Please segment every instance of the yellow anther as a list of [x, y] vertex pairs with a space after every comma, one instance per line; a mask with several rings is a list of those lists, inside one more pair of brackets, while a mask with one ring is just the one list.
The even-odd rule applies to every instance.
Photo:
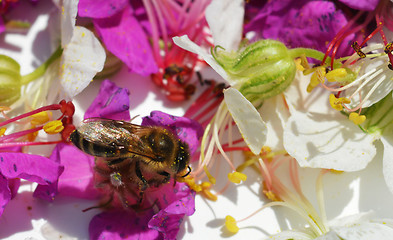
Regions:
[[0, 112], [7, 111], [11, 110], [11, 108], [6, 106], [0, 106]]
[[185, 178], [181, 178], [177, 180], [180, 181], [181, 181], [186, 183], [190, 188], [196, 192], [198, 192], [202, 191], [202, 189], [201, 185], [195, 183], [195, 179], [191, 177], [187, 177]]
[[0, 128], [0, 136], [3, 136], [6, 130], [6, 128]]
[[55, 134], [60, 132], [65, 128], [60, 120], [54, 120], [49, 122], [43, 126], [44, 131], [49, 134]]
[[228, 178], [231, 182], [239, 184], [237, 183], [240, 183], [242, 181], [246, 181], [247, 177], [247, 175], [243, 173], [235, 171], [236, 172], [228, 173]]
[[262, 153], [270, 153], [272, 151], [270, 147], [268, 146], [263, 146], [262, 149]]
[[30, 123], [34, 126], [43, 124], [47, 122], [51, 119], [52, 115], [52, 113], [50, 112], [44, 111], [35, 114], [31, 116], [31, 120]]
[[326, 79], [330, 82], [341, 82], [339, 81], [347, 76], [347, 72], [345, 68], [338, 68], [331, 71], [326, 74]]
[[215, 201], [217, 200], [217, 196], [210, 191], [210, 190], [212, 186], [213, 185], [209, 182], [204, 182], [201, 184], [202, 190], [202, 194], [207, 198], [210, 200]]
[[239, 231], [239, 227], [237, 225], [236, 221], [232, 216], [228, 215], [225, 218], [225, 225], [228, 231], [232, 233], [237, 233]]
[[349, 120], [351, 120], [354, 124], [358, 125], [363, 123], [366, 119], [366, 116], [364, 115], [359, 115], [358, 113], [354, 112], [353, 112], [349, 114]]
[[203, 167], [204, 171], [208, 178], [211, 183], [214, 184], [216, 183], [216, 179], [211, 175], [206, 166], [205, 164]]
[[324, 82], [324, 78], [326, 74], [326, 71], [324, 67], [317, 67], [315, 71], [312, 76], [311, 76], [309, 85], [307, 87], [307, 92], [310, 92], [317, 86], [322, 82]]
[[347, 98], [337, 98], [333, 95], [335, 94], [330, 94], [329, 99], [330, 104], [332, 108], [338, 111], [342, 111], [343, 109], [343, 108], [342, 104], [346, 104], [350, 103], [350, 100]]
[[299, 58], [298, 58], [294, 60], [295, 64], [297, 70], [302, 71], [304, 71], [304, 67], [301, 65], [301, 61], [303, 61]]
[[263, 192], [268, 199], [272, 201], [283, 201], [278, 197], [271, 191], [263, 191]]
[[333, 169], [328, 170], [332, 173], [337, 174], [341, 174], [345, 172], [343, 171]]

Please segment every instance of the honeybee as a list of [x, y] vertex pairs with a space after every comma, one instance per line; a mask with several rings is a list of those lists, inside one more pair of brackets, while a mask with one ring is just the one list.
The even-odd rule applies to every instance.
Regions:
[[70, 139], [73, 144], [85, 153], [96, 157], [95, 170], [99, 178], [97, 187], [110, 186], [112, 193], [108, 202], [113, 201], [113, 193], [117, 193], [121, 202], [128, 207], [130, 195], [138, 200], [135, 205], [139, 205], [142, 201], [144, 191], [150, 187], [157, 187], [168, 182], [173, 178], [184, 177], [190, 173], [191, 169], [188, 165], [190, 157], [188, 145], [182, 141], [169, 130], [163, 127], [155, 126], [142, 126], [123, 121], [119, 121], [107, 119], [92, 118], [86, 120], [70, 135]]

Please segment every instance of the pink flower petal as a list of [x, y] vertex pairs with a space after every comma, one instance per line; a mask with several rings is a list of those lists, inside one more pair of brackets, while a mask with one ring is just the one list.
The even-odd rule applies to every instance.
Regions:
[[[312, 1], [304, 0], [296, 1], [284, 0], [282, 1], [270, 1], [266, 3], [259, 13], [245, 28], [246, 32], [254, 31], [263, 38], [267, 38], [276, 39], [281, 41], [291, 48], [300, 47], [307, 47], [326, 52], [328, 43], [333, 39], [341, 28], [348, 23], [342, 11], [337, 10], [333, 2], [325, 1]], [[353, 34], [345, 38], [338, 53], [339, 57], [345, 54], [352, 54], [353, 50], [350, 47], [350, 43], [354, 36]]]
[[57, 145], [52, 154], [51, 157], [54, 161], [59, 161], [64, 166], [64, 170], [63, 174], [59, 177], [58, 186], [58, 190], [61, 195], [65, 196], [69, 196], [86, 199], [96, 199], [100, 194], [98, 190], [94, 186], [94, 182], [93, 178], [94, 174], [94, 157], [85, 154], [74, 146], [62, 143]]
[[146, 239], [160, 239], [159, 233], [155, 230], [147, 228], [147, 224], [152, 214], [150, 211], [144, 211], [140, 213], [142, 214], [137, 214], [132, 211], [127, 211], [122, 209], [122, 210], [111, 211], [103, 212], [93, 217], [91, 221], [89, 226], [89, 230], [90, 240], [123, 240]]
[[128, 0], [118, 0], [114, 1], [102, 0], [79, 0], [78, 9], [78, 15], [82, 17], [100, 18], [104, 18], [109, 17], [117, 13], [123, 9], [127, 4], [128, 6]]
[[379, 0], [359, 0], [355, 1], [351, 0], [338, 0], [341, 2], [354, 9], [367, 11], [371, 11], [375, 10], [379, 2]]
[[8, 182], [6, 178], [1, 174], [0, 175], [0, 216], [1, 216], [5, 208], [5, 207], [11, 199], [11, 191], [8, 186]]
[[47, 158], [42, 156], [29, 154], [19, 153], [8, 153], [2, 152], [0, 155], [0, 171], [4, 177], [12, 179], [13, 178], [20, 178], [43, 185], [47, 185], [52, 183], [56, 181], [64, 168], [57, 163]]
[[107, 49], [124, 62], [128, 67], [132, 71], [142, 75], [147, 76], [158, 71], [157, 65], [153, 56], [152, 50], [146, 35], [138, 21], [134, 16], [131, 7], [126, 7], [123, 11], [107, 19], [95, 19], [94, 24], [95, 28], [99, 34]]
[[11, 192], [11, 199], [12, 199], [17, 195], [19, 187], [20, 187], [20, 181], [21, 183], [20, 179], [16, 178], [17, 179], [8, 179], [8, 185]]
[[188, 118], [182, 117], [178, 117], [167, 114], [163, 112], [157, 111], [152, 111], [149, 117], [144, 117], [141, 125], [159, 126], [163, 126], [167, 127], [173, 131], [182, 141], [187, 143], [190, 149], [190, 153], [191, 155], [198, 149], [199, 145], [199, 140], [203, 134], [203, 129], [200, 124], [195, 121]]
[[114, 83], [109, 80], [104, 80], [101, 85], [100, 91], [91, 105], [87, 110], [85, 114], [85, 119], [94, 117], [115, 119], [116, 120], [130, 120], [129, 107], [129, 91], [125, 88], [121, 88], [117, 87]]
[[167, 184], [158, 191], [154, 193], [158, 201], [157, 201], [161, 208], [159, 212], [152, 217], [148, 224], [149, 228], [154, 229], [162, 233], [165, 239], [176, 239], [176, 237], [183, 219], [184, 215], [191, 216], [195, 211], [195, 192], [190, 190], [190, 188], [184, 183], [176, 183], [176, 185], [173, 189], [172, 184]]

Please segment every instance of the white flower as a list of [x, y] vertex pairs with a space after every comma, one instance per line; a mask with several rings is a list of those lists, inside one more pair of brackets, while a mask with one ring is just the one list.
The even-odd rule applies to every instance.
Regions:
[[389, 111], [393, 105], [392, 95], [387, 95], [383, 102], [374, 105], [375, 112], [367, 114], [367, 110], [363, 110], [367, 116], [367, 120], [363, 125], [363, 129], [349, 121], [347, 116], [331, 108], [328, 101], [329, 97], [329, 92], [317, 89], [310, 93], [306, 92], [307, 79], [303, 76], [296, 79], [295, 82], [285, 93], [287, 101], [291, 114], [285, 127], [284, 134], [284, 146], [287, 152], [296, 159], [301, 167], [323, 168], [332, 169], [343, 171], [357, 171], [365, 168], [370, 161], [375, 157], [376, 153], [375, 141], [382, 141], [384, 148], [383, 163], [384, 167], [383, 171], [388, 188], [393, 192], [393, 161], [390, 160], [393, 155], [393, 111]]

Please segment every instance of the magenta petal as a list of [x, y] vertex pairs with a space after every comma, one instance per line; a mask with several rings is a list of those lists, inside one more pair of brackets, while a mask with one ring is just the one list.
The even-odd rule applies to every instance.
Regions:
[[358, 1], [350, 0], [338, 0], [341, 2], [354, 9], [367, 11], [371, 11], [375, 10], [379, 2], [379, 0], [356, 0]]
[[129, 107], [129, 93], [128, 89], [124, 88], [120, 88], [113, 83], [109, 80], [104, 80], [101, 85], [100, 90], [98, 94], [93, 102], [87, 110], [85, 114], [85, 119], [94, 117], [115, 119], [116, 120], [123, 120], [128, 121], [130, 120]]
[[168, 184], [164, 186], [158, 191], [153, 193], [158, 199], [159, 205], [161, 205], [161, 210], [156, 214], [152, 217], [148, 224], [149, 228], [154, 229], [162, 233], [165, 239], [176, 239], [176, 237], [183, 219], [184, 215], [191, 216], [195, 211], [195, 192], [190, 189], [185, 183], [177, 183], [175, 187], [173, 188]]
[[123, 11], [107, 19], [95, 19], [94, 24], [95, 28], [99, 34], [107, 49], [126, 64], [130, 70], [144, 76], [147, 76], [158, 71], [158, 68], [153, 55], [152, 50], [145, 33], [137, 20], [134, 16], [130, 7], [126, 7]]
[[11, 191], [8, 186], [8, 182], [6, 178], [1, 174], [0, 175], [0, 216], [1, 216], [5, 208], [5, 207], [11, 199]]
[[128, 0], [118, 0], [114, 1], [106, 0], [79, 0], [78, 9], [78, 15], [82, 17], [99, 18], [104, 18], [109, 17], [117, 13], [123, 9], [127, 4], [128, 6]]
[[[341, 28], [348, 23], [342, 11], [337, 10], [333, 2], [325, 1], [310, 1], [306, 0], [294, 1], [284, 0], [282, 1], [268, 1], [259, 13], [245, 28], [246, 32], [250, 31], [254, 31], [263, 38], [277, 39], [281, 41], [291, 48], [300, 47], [307, 47], [326, 52], [328, 43], [334, 38]], [[339, 51], [338, 55], [342, 56], [343, 54], [352, 53], [353, 51], [349, 46], [354, 36], [353, 34], [345, 38]]]
[[184, 117], [178, 117], [167, 114], [163, 112], [157, 111], [152, 111], [149, 117], [143, 117], [142, 125], [147, 126], [145, 125], [154, 126], [164, 126], [174, 131], [177, 135], [182, 141], [187, 143], [190, 149], [191, 156], [198, 148], [199, 146], [199, 140], [203, 134], [203, 129], [201, 125], [197, 122], [191, 119]]
[[111, 211], [103, 212], [93, 217], [91, 221], [89, 226], [89, 230], [90, 240], [123, 240], [146, 239], [152, 240], [155, 239], [160, 239], [159, 233], [155, 230], [147, 228], [147, 224], [150, 219], [151, 215], [150, 211], [144, 211], [139, 214], [137, 214], [132, 211], [128, 211], [121, 209], [123, 210]]
[[17, 179], [8, 179], [8, 185], [11, 192], [11, 199], [13, 199], [17, 194], [18, 190], [20, 186], [20, 181], [21, 183], [20, 179], [16, 178]]
[[54, 161], [60, 161], [65, 168], [63, 174], [59, 178], [58, 184], [58, 188], [59, 194], [65, 196], [69, 196], [86, 199], [95, 199], [101, 195], [94, 186], [94, 157], [85, 154], [74, 146], [62, 143], [57, 145], [52, 154], [51, 157]]
[[6, 28], [5, 27], [4, 22], [1, 16], [0, 18], [0, 34], [4, 32]]
[[0, 155], [0, 172], [7, 178], [21, 178], [33, 182], [40, 184], [47, 185], [52, 183], [56, 181], [63, 170], [63, 167], [59, 164], [47, 158], [42, 156], [29, 154], [19, 153], [8, 153], [2, 152]]

